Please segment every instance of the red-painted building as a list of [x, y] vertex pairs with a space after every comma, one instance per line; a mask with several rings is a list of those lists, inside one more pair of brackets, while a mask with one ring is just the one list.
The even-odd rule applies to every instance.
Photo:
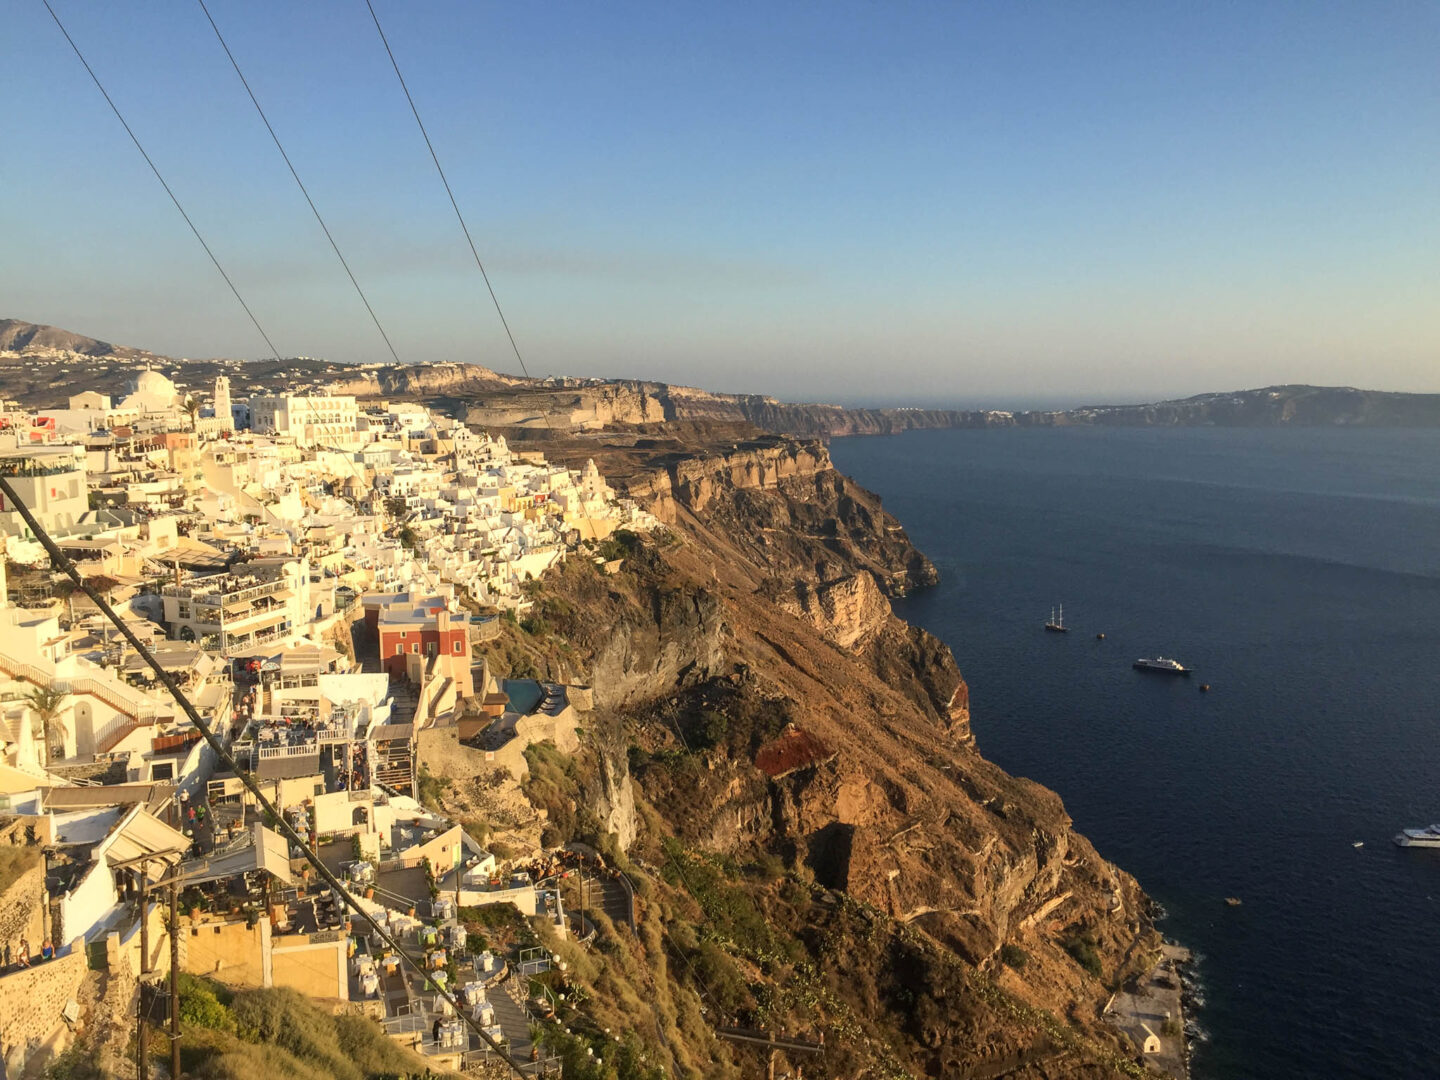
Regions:
[[384, 669], [394, 678], [406, 678], [410, 656], [445, 658], [444, 669], [468, 672], [470, 661], [470, 629], [468, 615], [454, 614], [441, 607], [437, 612], [422, 607], [409, 609], [383, 609], [378, 612], [377, 625], [380, 658]]

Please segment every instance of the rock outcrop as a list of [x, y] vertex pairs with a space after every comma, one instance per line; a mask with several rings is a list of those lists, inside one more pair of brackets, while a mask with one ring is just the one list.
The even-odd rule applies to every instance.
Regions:
[[[929, 978], [941, 979], [936, 957], [948, 957], [974, 971], [998, 972], [1002, 945], [1030, 958], [1024, 975], [1006, 982], [1023, 999], [1107, 1047], [1113, 1038], [1093, 1021], [1109, 990], [1072, 958], [1077, 940], [1094, 951], [1106, 979], [1117, 977], [1153, 935], [1139, 886], [1074, 832], [1058, 796], [1032, 782], [1010, 776], [980, 756], [969, 733], [969, 690], [945, 644], [894, 616], [887, 596], [935, 579], [934, 569], [874, 497], [834, 470], [819, 444], [772, 438], [639, 464], [617, 480], [672, 521], [671, 536], [632, 550], [615, 578], [578, 566], [565, 570], [545, 611], [571, 650], [592, 657], [597, 699], [628, 740], [637, 796], [635, 851], [660, 862], [658, 827], [685, 847], [740, 864], [751, 858], [776, 858], [930, 944], [881, 949], [855, 977], [886, 983], [903, 953]], [[930, 987], [923, 1022], [906, 1054], [916, 1074], [961, 1075], [988, 1054], [1028, 1061], [1040, 1036], [996, 1015], [978, 1016], [969, 998]], [[1110, 1076], [1099, 1055], [1049, 1076]], [[608, 818], [616, 804], [609, 797], [592, 800]], [[617, 776], [604, 771], [601, 786], [613, 792]]]

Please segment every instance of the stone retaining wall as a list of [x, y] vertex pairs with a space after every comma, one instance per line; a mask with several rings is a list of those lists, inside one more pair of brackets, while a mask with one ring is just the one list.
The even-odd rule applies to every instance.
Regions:
[[0, 976], [0, 1053], [4, 1060], [4, 1076], [18, 1076], [28, 1063], [57, 1032], [67, 1026], [61, 1012], [69, 1002], [75, 999], [87, 969], [83, 939], [77, 938], [66, 955]]

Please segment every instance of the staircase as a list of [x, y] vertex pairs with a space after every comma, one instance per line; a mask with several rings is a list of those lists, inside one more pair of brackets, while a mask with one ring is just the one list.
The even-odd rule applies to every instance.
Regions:
[[72, 695], [89, 695], [97, 698], [137, 722], [152, 722], [158, 714], [158, 703], [135, 692], [127, 692], [128, 688], [122, 689], [120, 684], [88, 677], [63, 678], [34, 665], [28, 664], [0, 652], [0, 670], [14, 678], [41, 687]]
[[532, 1047], [530, 1036], [530, 1018], [514, 995], [516, 991], [515, 980], [510, 978], [501, 987], [502, 993], [488, 995], [494, 1009], [496, 1021], [506, 1036], [508, 1053], [514, 1062], [529, 1064]]

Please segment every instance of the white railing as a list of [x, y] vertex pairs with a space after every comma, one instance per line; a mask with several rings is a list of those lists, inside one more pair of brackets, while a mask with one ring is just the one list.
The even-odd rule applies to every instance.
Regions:
[[270, 759], [314, 755], [319, 753], [318, 743], [308, 742], [301, 744], [270, 747], [262, 746], [259, 750], [258, 756], [262, 759]]
[[145, 697], [138, 701], [118, 689], [116, 685], [87, 677], [65, 678], [0, 653], [0, 669], [15, 678], [66, 694], [94, 696], [137, 721], [153, 720], [158, 714], [158, 704]]

